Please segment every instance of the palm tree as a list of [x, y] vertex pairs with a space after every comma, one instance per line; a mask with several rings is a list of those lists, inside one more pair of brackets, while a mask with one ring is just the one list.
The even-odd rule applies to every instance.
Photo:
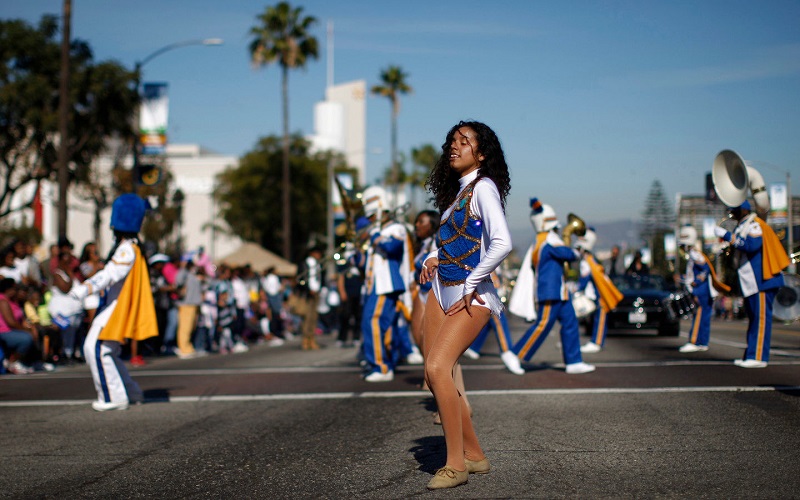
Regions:
[[291, 219], [289, 149], [290, 144], [289, 127], [288, 76], [290, 69], [303, 68], [309, 58], [318, 58], [318, 40], [309, 33], [309, 29], [318, 20], [311, 16], [302, 17], [302, 7], [293, 8], [286, 2], [281, 2], [274, 6], [267, 7], [264, 13], [257, 17], [259, 23], [251, 28], [250, 33], [253, 38], [249, 46], [251, 61], [257, 68], [276, 63], [280, 66], [282, 82], [283, 148], [283, 168], [282, 177], [283, 213], [282, 222], [283, 258], [291, 259]]
[[383, 96], [388, 98], [392, 106], [391, 121], [391, 167], [393, 174], [393, 180], [395, 184], [395, 198], [397, 194], [397, 186], [400, 180], [399, 165], [397, 161], [397, 119], [400, 105], [399, 94], [406, 94], [410, 93], [414, 90], [407, 84], [406, 80], [409, 75], [402, 70], [399, 66], [391, 66], [381, 71], [380, 76], [382, 84], [373, 86], [371, 89], [372, 94]]

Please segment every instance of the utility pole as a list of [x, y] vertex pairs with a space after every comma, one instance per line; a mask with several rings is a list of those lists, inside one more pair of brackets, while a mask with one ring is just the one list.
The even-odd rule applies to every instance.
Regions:
[[69, 182], [68, 160], [69, 155], [68, 134], [69, 112], [70, 46], [71, 28], [71, 0], [63, 0], [62, 40], [61, 49], [58, 117], [59, 139], [59, 146], [57, 154], [57, 163], [59, 191], [58, 210], [58, 232], [59, 238], [67, 237], [67, 197]]

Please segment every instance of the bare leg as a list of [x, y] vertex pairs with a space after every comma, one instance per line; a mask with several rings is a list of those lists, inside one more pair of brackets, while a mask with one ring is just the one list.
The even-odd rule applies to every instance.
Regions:
[[469, 346], [489, 319], [490, 313], [488, 309], [480, 307], [472, 307], [472, 317], [464, 310], [452, 316], [446, 316], [438, 302], [432, 301], [427, 305], [424, 320], [425, 378], [435, 397], [442, 422], [447, 449], [447, 465], [456, 470], [462, 471], [466, 469], [464, 461], [466, 451], [472, 459], [481, 459], [483, 455], [473, 428], [468, 408], [454, 380], [454, 372], [458, 358]]

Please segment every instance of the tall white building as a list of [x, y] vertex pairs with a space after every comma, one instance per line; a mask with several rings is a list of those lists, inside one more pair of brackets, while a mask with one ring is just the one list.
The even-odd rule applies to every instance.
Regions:
[[314, 108], [314, 134], [310, 138], [313, 150], [324, 150], [328, 149], [340, 152], [344, 154], [349, 165], [357, 169], [359, 183], [364, 185], [366, 165], [366, 83], [363, 79], [336, 85], [329, 86], [326, 90], [325, 100], [317, 103]]

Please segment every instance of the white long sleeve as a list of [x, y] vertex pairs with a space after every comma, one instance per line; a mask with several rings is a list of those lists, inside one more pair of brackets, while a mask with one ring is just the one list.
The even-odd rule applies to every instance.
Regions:
[[[126, 240], [119, 244], [112, 257], [106, 264], [104, 268], [85, 281], [79, 287], [74, 287], [70, 294], [80, 299], [84, 298], [88, 295], [104, 290], [106, 290], [121, 282], [126, 278], [133, 266], [135, 259], [135, 253], [130, 240]], [[109, 293], [109, 301], [115, 299], [120, 290], [116, 289]]]
[[481, 241], [481, 256], [480, 261], [467, 278], [465, 282], [465, 295], [472, 293], [480, 282], [490, 277], [491, 273], [499, 266], [512, 250], [511, 236], [497, 187], [491, 179], [483, 178], [475, 185], [471, 202], [471, 208], [473, 212], [483, 223], [483, 233]]

